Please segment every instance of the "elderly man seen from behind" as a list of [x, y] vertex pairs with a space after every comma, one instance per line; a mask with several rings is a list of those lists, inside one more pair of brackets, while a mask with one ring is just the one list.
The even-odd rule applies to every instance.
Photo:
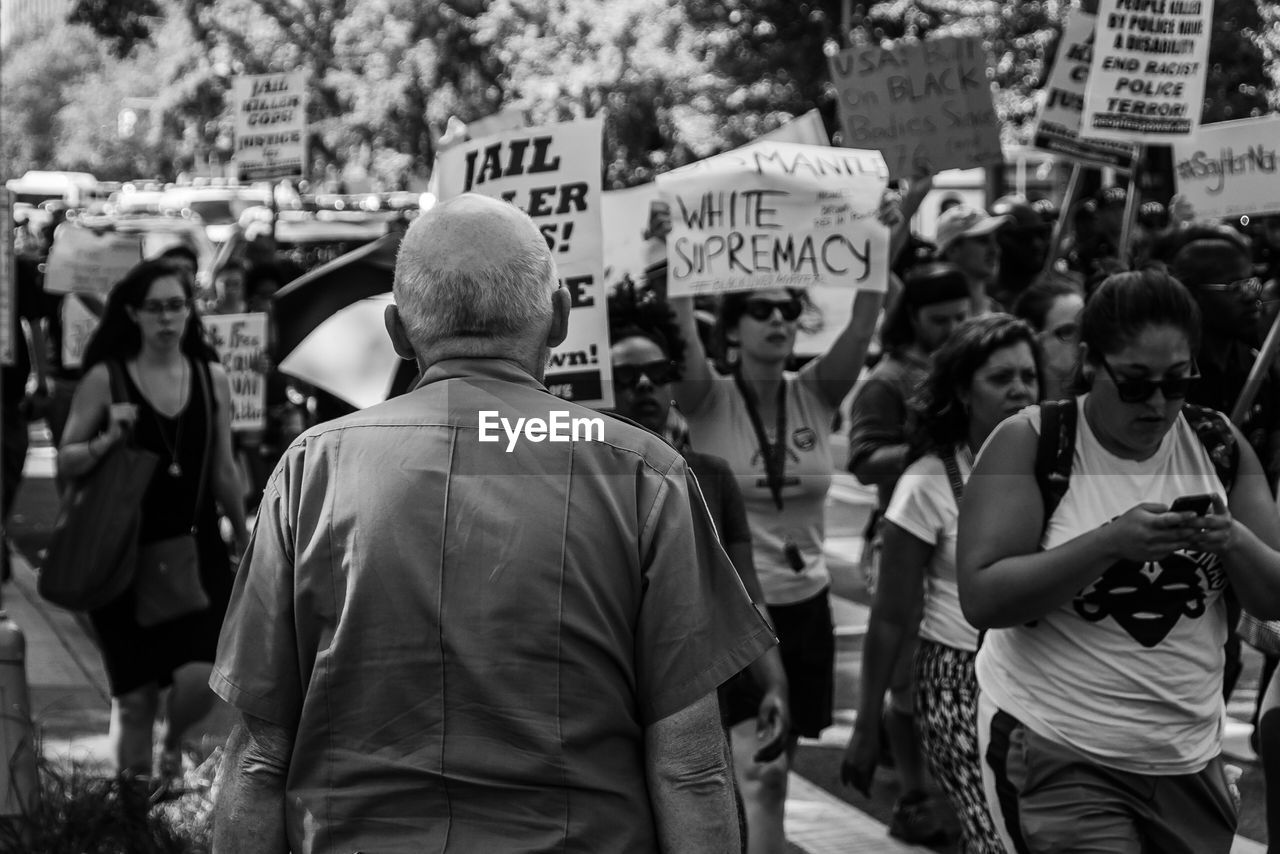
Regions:
[[[569, 851], [630, 852], [738, 852], [738, 824], [714, 689], [774, 644], [721, 548], [693, 478], [678, 453], [647, 431], [554, 397], [542, 385], [549, 352], [566, 338], [570, 300], [559, 284], [546, 244], [529, 217], [507, 204], [468, 194], [437, 206], [413, 222], [401, 245], [387, 327], [401, 356], [416, 358], [424, 376], [416, 389], [404, 396], [307, 431], [289, 448], [266, 489], [253, 542], [240, 568], [211, 683], [243, 716], [228, 745], [215, 822], [214, 851], [306, 854]], [[603, 419], [566, 442], [494, 434], [485, 424]]]

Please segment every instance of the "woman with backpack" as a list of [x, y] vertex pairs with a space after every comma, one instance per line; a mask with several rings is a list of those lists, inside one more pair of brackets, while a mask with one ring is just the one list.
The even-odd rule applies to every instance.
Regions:
[[979, 634], [963, 617], [956, 587], [955, 548], [959, 501], [976, 453], [999, 423], [1037, 401], [1043, 373], [1033, 331], [1026, 323], [1005, 314], [991, 314], [962, 323], [938, 351], [919, 394], [909, 454], [912, 461], [897, 484], [885, 516], [884, 564], [863, 647], [861, 697], [855, 728], [842, 764], [842, 778], [865, 792], [869, 790], [879, 753], [882, 706], [899, 651], [920, 637], [915, 659], [915, 720], [928, 765], [961, 822], [963, 854], [1004, 854], [985, 803], [977, 745], [976, 712], [977, 690], [973, 664]]
[[[213, 708], [215, 696], [207, 684], [234, 578], [226, 546], [221, 537], [215, 499], [231, 523], [238, 555], [248, 542], [239, 476], [231, 453], [230, 390], [227, 376], [207, 340], [193, 301], [193, 281], [189, 271], [165, 257], [136, 265], [111, 291], [101, 323], [84, 353], [85, 376], [76, 392], [58, 456], [59, 474], [72, 479], [87, 475], [118, 443], [129, 441], [159, 457], [143, 498], [138, 536], [139, 560], [132, 584], [119, 597], [89, 614], [103, 657], [112, 695], [111, 739], [117, 772], [160, 797], [170, 794], [182, 771], [181, 736]], [[189, 585], [147, 584], [143, 565], [158, 548], [171, 549], [158, 568], [172, 579], [194, 557], [197, 577]], [[160, 709], [160, 690], [167, 687], [166, 726], [157, 772], [152, 771], [153, 728]], [[203, 599], [204, 607], [187, 610], [187, 604]]]
[[1222, 414], [1183, 404], [1196, 372], [1194, 357], [1200, 337], [1200, 310], [1186, 289], [1160, 268], [1110, 275], [1090, 299], [1080, 317], [1079, 397], [1063, 406], [1035, 406], [999, 426], [976, 461], [960, 514], [957, 561], [960, 600], [966, 619], [986, 633], [975, 662], [980, 691], [978, 722], [986, 799], [1008, 849], [1021, 851], [1226, 854], [1232, 846], [1238, 811], [1221, 759], [1223, 644], [1228, 628], [1223, 593], [1229, 583], [1258, 618], [1280, 617], [1280, 519], [1253, 451]]

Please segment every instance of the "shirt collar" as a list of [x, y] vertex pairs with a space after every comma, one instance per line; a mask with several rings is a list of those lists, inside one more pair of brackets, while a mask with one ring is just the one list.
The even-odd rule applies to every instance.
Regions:
[[468, 379], [486, 379], [502, 381], [524, 386], [550, 393], [543, 384], [539, 382], [522, 367], [510, 360], [499, 358], [454, 358], [439, 361], [429, 366], [415, 388], [420, 388], [435, 382], [459, 378]]

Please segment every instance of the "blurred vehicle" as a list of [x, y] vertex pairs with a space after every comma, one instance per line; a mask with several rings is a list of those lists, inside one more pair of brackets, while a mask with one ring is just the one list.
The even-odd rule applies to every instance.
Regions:
[[270, 205], [271, 195], [269, 190], [251, 187], [207, 186], [202, 187], [186, 186], [166, 189], [160, 197], [160, 212], [198, 221], [202, 224], [209, 240], [217, 246], [227, 241], [244, 211], [255, 206]]
[[116, 192], [109, 197], [105, 212], [114, 215], [129, 215], [144, 214], [157, 215], [161, 213], [161, 202], [164, 192], [162, 185], [154, 182], [145, 183], [126, 183]]
[[58, 201], [73, 207], [87, 207], [96, 202], [105, 201], [107, 194], [102, 189], [97, 179], [92, 174], [83, 172], [29, 170], [20, 178], [7, 180], [5, 185], [12, 195], [14, 202], [37, 206], [45, 202]]
[[[393, 230], [392, 225], [398, 221], [400, 213], [391, 211], [378, 212], [327, 210], [282, 210], [277, 213], [274, 236], [277, 256], [284, 260], [299, 273], [308, 271], [372, 242]], [[239, 221], [246, 238], [251, 241], [260, 238], [271, 231], [271, 210], [265, 206], [246, 210]]]

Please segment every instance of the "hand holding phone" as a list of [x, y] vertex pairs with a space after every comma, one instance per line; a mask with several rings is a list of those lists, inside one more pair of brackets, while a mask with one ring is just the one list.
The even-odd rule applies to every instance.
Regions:
[[1169, 508], [1169, 512], [1177, 513], [1190, 512], [1198, 516], [1205, 516], [1211, 514], [1213, 507], [1213, 496], [1209, 494], [1196, 494], [1176, 498]]

